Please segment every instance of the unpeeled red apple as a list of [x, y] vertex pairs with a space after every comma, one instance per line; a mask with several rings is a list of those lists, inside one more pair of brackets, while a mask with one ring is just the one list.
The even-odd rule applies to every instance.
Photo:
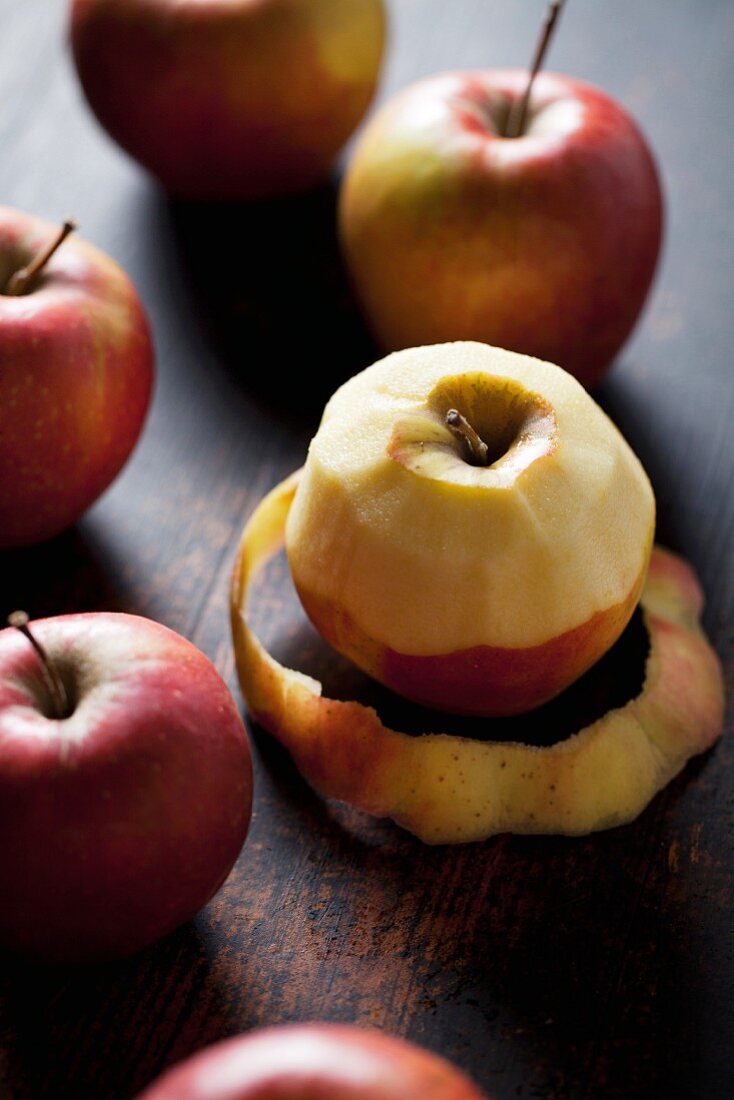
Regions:
[[526, 87], [528, 74], [517, 69], [441, 74], [409, 87], [384, 106], [365, 130], [346, 175], [340, 199], [340, 230], [344, 251], [361, 303], [378, 340], [386, 350], [460, 339], [480, 340], [556, 362], [592, 388], [628, 336], [645, 301], [655, 268], [661, 239], [662, 201], [657, 171], [647, 143], [626, 110], [598, 89], [566, 76], [540, 72], [534, 84], [527, 121], [520, 137], [504, 137], [509, 117]]
[[31, 623], [31, 630], [63, 684], [61, 702], [30, 641], [14, 628], [0, 633], [0, 945], [45, 959], [84, 960], [122, 956], [141, 949], [194, 916], [222, 884], [239, 853], [248, 831], [252, 794], [251, 758], [246, 733], [231, 694], [208, 659], [188, 641], [157, 623], [127, 614], [98, 613], [60, 616]]
[[487, 1100], [487, 1096], [446, 1060], [406, 1042], [377, 1031], [330, 1024], [305, 1024], [268, 1029], [231, 1039], [206, 1049], [168, 1072], [143, 1093], [139, 1100]]
[[56, 226], [11, 208], [0, 208], [0, 549], [27, 545], [52, 537], [72, 525], [112, 481], [125, 463], [139, 436], [151, 397], [154, 355], [147, 316], [131, 282], [117, 264], [100, 251], [74, 235], [64, 242], [32, 283], [20, 295], [9, 294], [13, 277], [29, 265], [58, 236]]
[[71, 7], [71, 45], [80, 80], [92, 109], [113, 138], [160, 180], [166, 189], [184, 198], [244, 199], [296, 191], [316, 185], [326, 177], [336, 155], [362, 117], [372, 97], [378, 76], [385, 36], [383, 0], [146, 0], [74, 0]]
[[[655, 510], [652, 490], [641, 464], [613, 424], [574, 378], [556, 366], [474, 342], [405, 350], [385, 359], [348, 381], [329, 402], [309, 454], [287, 523], [286, 544], [292, 576], [305, 610], [324, 639], [385, 686], [419, 703], [458, 713], [494, 715], [528, 711], [562, 691], [605, 653], [624, 629], [640, 597], [653, 539]], [[446, 423], [451, 411], [461, 413], [490, 449], [482, 466]]]

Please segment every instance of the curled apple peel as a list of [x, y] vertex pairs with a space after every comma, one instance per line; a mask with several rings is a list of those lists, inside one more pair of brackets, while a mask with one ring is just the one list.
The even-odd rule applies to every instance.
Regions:
[[643, 687], [637, 696], [567, 739], [542, 748], [516, 742], [485, 742], [444, 734], [407, 735], [385, 727], [372, 707], [324, 698], [319, 681], [281, 665], [266, 651], [247, 623], [246, 602], [254, 576], [283, 545], [285, 524], [299, 480], [299, 470], [264, 497], [245, 527], [234, 568], [231, 590], [231, 621], [241, 690], [252, 716], [288, 749], [305, 778], [323, 794], [354, 805], [375, 816], [388, 817], [429, 844], [476, 841], [503, 832], [579, 835], [625, 823], [635, 818], [693, 755], [703, 752], [719, 738], [723, 726], [724, 692], [721, 665], [699, 625], [704, 596], [690, 565], [656, 545], [640, 603], [649, 643]]

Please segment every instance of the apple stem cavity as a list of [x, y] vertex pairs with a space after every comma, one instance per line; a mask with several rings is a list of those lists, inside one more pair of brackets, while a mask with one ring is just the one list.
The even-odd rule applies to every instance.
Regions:
[[47, 652], [30, 630], [28, 614], [24, 611], [18, 610], [9, 615], [7, 621], [8, 625], [16, 629], [26, 637], [37, 654], [45, 683], [51, 697], [56, 719], [62, 720], [70, 715], [69, 699], [63, 682], [58, 671], [48, 656]]
[[547, 10], [546, 15], [536, 46], [535, 52], [529, 72], [529, 78], [522, 98], [516, 102], [510, 112], [504, 137], [515, 138], [523, 134], [531, 94], [534, 81], [543, 63], [562, 9], [566, 0], [552, 0]]
[[30, 290], [33, 282], [63, 242], [77, 227], [75, 221], [66, 218], [54, 239], [26, 266], [18, 270], [11, 278], [4, 293], [9, 296], [21, 296]]
[[445, 423], [455, 436], [465, 443], [471, 456], [472, 464], [479, 466], [487, 466], [489, 462], [489, 451], [488, 447], [465, 417], [457, 409], [451, 409], [446, 413]]

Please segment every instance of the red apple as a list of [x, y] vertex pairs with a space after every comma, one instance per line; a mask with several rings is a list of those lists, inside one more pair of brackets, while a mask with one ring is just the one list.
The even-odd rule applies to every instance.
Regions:
[[71, 7], [71, 43], [79, 76], [90, 105], [111, 136], [174, 193], [189, 198], [240, 199], [302, 190], [324, 180], [336, 155], [365, 112], [376, 86], [385, 37], [383, 0], [176, 0], [76, 0]]
[[188, 641], [159, 624], [123, 613], [71, 614], [33, 622], [31, 632], [62, 682], [66, 698], [59, 703], [39, 655], [18, 629], [0, 631], [0, 945], [44, 958], [78, 960], [125, 956], [151, 943], [190, 918], [214, 895], [228, 874], [244, 842], [249, 825], [252, 791], [251, 756], [242, 721], [229, 691], [208, 659]]
[[623, 108], [598, 89], [566, 76], [540, 73], [535, 81], [525, 126], [519, 137], [504, 137], [509, 115], [527, 85], [526, 72], [501, 70], [445, 74], [429, 78], [403, 91], [375, 116], [358, 145], [343, 186], [340, 204], [341, 240], [359, 297], [378, 340], [387, 350], [471, 338], [558, 363], [592, 388], [630, 333], [648, 293], [660, 246], [662, 214], [660, 185], [652, 155], [637, 126]]
[[117, 475], [137, 441], [150, 400], [154, 357], [148, 320], [133, 286], [119, 266], [100, 251], [75, 236], [66, 241], [23, 292], [11, 294], [13, 277], [30, 263], [58, 235], [54, 225], [9, 208], [0, 208], [0, 511], [0, 549], [31, 544], [53, 536], [72, 525]]
[[486, 1100], [486, 1095], [448, 1062], [409, 1043], [380, 1033], [355, 1027], [323, 1024], [308, 1024], [267, 1029], [221, 1042], [199, 1053], [168, 1072], [143, 1093], [141, 1100]]

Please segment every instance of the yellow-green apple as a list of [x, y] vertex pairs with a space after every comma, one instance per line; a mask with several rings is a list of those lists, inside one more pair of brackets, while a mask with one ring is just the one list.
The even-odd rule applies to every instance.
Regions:
[[252, 792], [251, 757], [246, 733], [232, 696], [208, 659], [187, 640], [159, 624], [129, 614], [100, 613], [67, 615], [33, 622], [29, 637], [10, 627], [0, 632], [0, 904], [0, 944], [6, 948], [56, 960], [85, 960], [129, 955], [191, 918], [215, 894], [234, 864], [248, 831]]
[[[559, 367], [487, 345], [466, 342], [405, 350], [380, 361], [343, 385], [329, 402], [309, 454], [288, 521], [286, 544], [293, 580], [305, 610], [322, 636], [336, 649], [389, 688], [417, 702], [457, 713], [495, 715], [529, 711], [563, 690], [604, 654], [624, 629], [639, 599], [654, 535], [654, 496], [641, 464], [614, 425], [575, 379]], [[463, 436], [452, 430], [455, 421], [470, 424], [489, 450], [481, 465]]]
[[150, 400], [154, 357], [148, 320], [133, 285], [119, 266], [99, 250], [75, 237], [68, 239], [30, 282], [19, 277], [58, 235], [55, 226], [10, 208], [0, 208], [0, 548], [28, 545], [53, 536], [72, 525], [118, 474], [138, 439]]
[[311, 1023], [270, 1028], [226, 1040], [200, 1052], [163, 1075], [143, 1093], [139, 1100], [489, 1100], [467, 1077], [447, 1061], [412, 1044], [377, 1031], [332, 1024]]
[[[429, 844], [475, 841], [503, 832], [582, 834], [632, 821], [656, 793], [682, 769], [689, 758], [708, 749], [721, 734], [724, 709], [723, 673], [717, 657], [700, 628], [703, 593], [687, 563], [656, 546], [640, 603], [649, 646], [642, 686], [635, 696], [570, 737], [542, 746], [493, 738], [492, 722], [487, 723], [488, 740], [438, 733], [410, 736], [384, 726], [372, 707], [323, 697], [320, 683], [299, 672], [284, 668], [265, 650], [248, 623], [247, 602], [252, 583], [272, 555], [283, 546], [285, 525], [299, 482], [298, 473], [274, 489], [256, 509], [243, 532], [232, 581], [231, 618], [240, 684], [251, 714], [289, 750], [303, 775], [321, 792], [380, 817], [389, 817]], [[538, 734], [548, 733], [538, 711]]]
[[74, 0], [71, 9], [71, 44], [79, 76], [90, 105], [111, 136], [174, 193], [187, 198], [246, 199], [307, 189], [325, 179], [336, 155], [365, 112], [375, 89], [384, 45], [385, 18], [382, 0]]
[[562, 75], [540, 73], [534, 83], [525, 125], [518, 137], [506, 137], [508, 120], [527, 86], [527, 74], [518, 69], [441, 74], [409, 87], [382, 108], [365, 130], [348, 169], [340, 197], [340, 234], [357, 293], [376, 336], [386, 350], [459, 339], [481, 340], [556, 362], [592, 388], [629, 334], [648, 294], [661, 240], [662, 202], [657, 170], [647, 143], [626, 110], [597, 88]]

